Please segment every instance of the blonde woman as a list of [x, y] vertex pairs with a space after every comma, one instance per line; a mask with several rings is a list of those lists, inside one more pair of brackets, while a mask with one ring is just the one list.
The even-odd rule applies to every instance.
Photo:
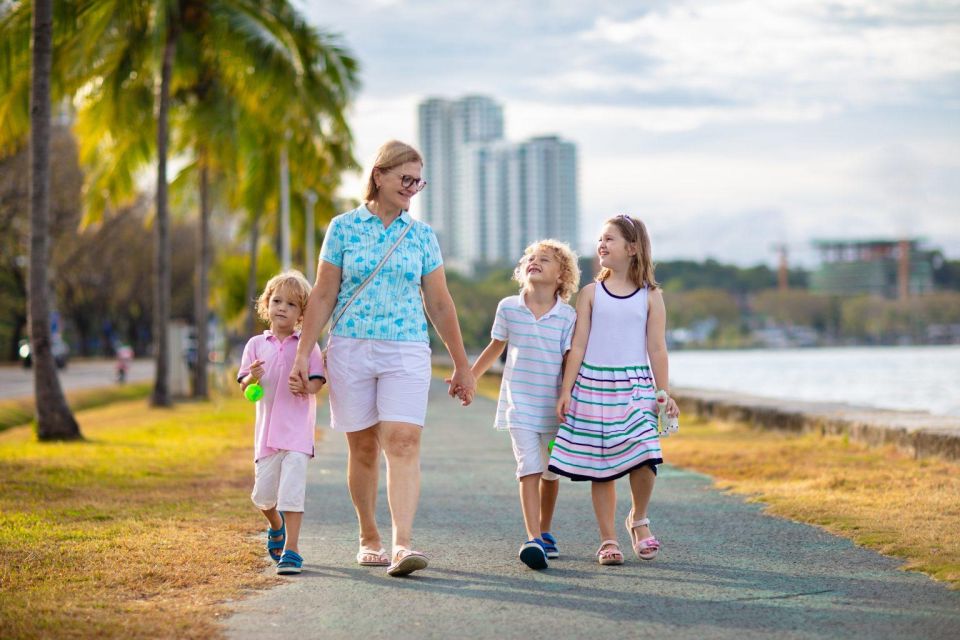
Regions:
[[[335, 320], [328, 343], [327, 357], [332, 429], [345, 433], [349, 450], [347, 482], [359, 523], [360, 547], [355, 560], [365, 566], [389, 565], [388, 574], [398, 577], [427, 567], [428, 558], [412, 548], [412, 528], [420, 492], [420, 442], [425, 419], [431, 375], [431, 356], [426, 324], [429, 317], [455, 365], [448, 391], [465, 405], [471, 403], [476, 386], [463, 345], [454, 303], [448, 291], [438, 241], [431, 227], [410, 217], [410, 200], [425, 187], [422, 156], [411, 146], [392, 140], [381, 147], [368, 177], [362, 206], [334, 217], [327, 230], [321, 251], [316, 282], [307, 305], [302, 336], [290, 377], [291, 388], [308, 379], [310, 349], [331, 317]], [[386, 554], [375, 519], [380, 451], [387, 460], [387, 490], [392, 522], [392, 555]]]

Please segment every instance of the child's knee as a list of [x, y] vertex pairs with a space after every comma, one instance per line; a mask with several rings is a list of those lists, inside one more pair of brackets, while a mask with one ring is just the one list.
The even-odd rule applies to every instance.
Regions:
[[251, 500], [258, 509], [262, 511], [267, 511], [276, 507], [277, 505], [277, 496], [275, 492], [266, 492], [259, 488], [255, 485], [254, 489], [251, 494]]

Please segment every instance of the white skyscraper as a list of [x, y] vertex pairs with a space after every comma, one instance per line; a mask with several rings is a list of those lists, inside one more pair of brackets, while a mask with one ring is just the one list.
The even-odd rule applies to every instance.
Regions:
[[430, 184], [422, 195], [423, 218], [436, 232], [444, 255], [455, 258], [463, 251], [456, 238], [462, 206], [460, 192], [463, 185], [462, 168], [464, 148], [472, 143], [499, 140], [503, 137], [503, 108], [491, 99], [483, 96], [467, 96], [456, 101], [434, 98], [422, 102], [418, 107], [420, 148], [425, 160], [424, 177]]
[[424, 174], [430, 184], [423, 196], [424, 218], [436, 231], [447, 263], [451, 268], [471, 274], [480, 266], [513, 263], [530, 242], [543, 238], [557, 238], [577, 247], [579, 214], [576, 146], [555, 136], [536, 137], [520, 143], [502, 141], [503, 121], [501, 108], [488, 98], [472, 96], [454, 102], [436, 99], [427, 100], [419, 106], [421, 147], [426, 163]]

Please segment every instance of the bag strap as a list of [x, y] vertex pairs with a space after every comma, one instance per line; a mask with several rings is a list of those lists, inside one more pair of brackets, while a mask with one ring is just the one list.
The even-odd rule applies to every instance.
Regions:
[[357, 288], [332, 321], [328, 333], [328, 340], [335, 327], [346, 311], [359, 295], [366, 286], [376, 275], [381, 269], [392, 254], [398, 247], [402, 241], [412, 229], [415, 223], [412, 219], [409, 225], [402, 231], [394, 243], [387, 251], [373, 270], [361, 284]]

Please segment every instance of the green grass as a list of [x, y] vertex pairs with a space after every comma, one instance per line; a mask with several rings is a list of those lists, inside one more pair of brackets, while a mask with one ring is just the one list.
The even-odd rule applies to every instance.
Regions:
[[[66, 394], [68, 403], [72, 410], [76, 412], [103, 406], [119, 401], [145, 398], [149, 396], [153, 384], [145, 382], [70, 392]], [[35, 417], [35, 410], [34, 401], [32, 397], [0, 401], [0, 432], [10, 428], [32, 423]]]
[[4, 637], [39, 637], [206, 638], [220, 635], [215, 618], [224, 612], [222, 601], [238, 597], [244, 590], [275, 583], [262, 572], [267, 560], [255, 535], [263, 524], [248, 499], [252, 481], [251, 435], [253, 416], [251, 404], [240, 398], [178, 405], [171, 409], [150, 409], [144, 401], [129, 401], [77, 413], [86, 441], [39, 444], [30, 426], [9, 429], [0, 435], [0, 628]]

